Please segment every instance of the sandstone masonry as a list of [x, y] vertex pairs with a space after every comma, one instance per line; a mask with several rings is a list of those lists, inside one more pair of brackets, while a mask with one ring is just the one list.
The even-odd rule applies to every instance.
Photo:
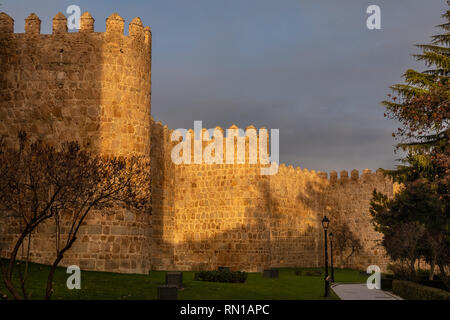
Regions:
[[[13, 145], [19, 131], [24, 130], [34, 137], [55, 145], [68, 140], [77, 140], [86, 149], [104, 154], [123, 155], [137, 154], [151, 156], [152, 190], [152, 216], [134, 213], [121, 208], [104, 212], [94, 212], [87, 220], [74, 247], [67, 254], [61, 265], [79, 264], [82, 269], [134, 273], [145, 273], [151, 270], [188, 270], [213, 269], [225, 265], [237, 270], [258, 271], [268, 267], [319, 266], [323, 264], [323, 233], [320, 221], [325, 214], [334, 222], [347, 223], [363, 244], [363, 251], [350, 261], [353, 267], [365, 269], [370, 263], [385, 267], [388, 261], [383, 250], [377, 245], [380, 235], [373, 230], [368, 211], [371, 194], [374, 188], [392, 196], [394, 184], [379, 172], [375, 173], [365, 170], [361, 175], [356, 171], [330, 174], [280, 165], [278, 173], [269, 177], [260, 175], [261, 163], [249, 164], [247, 152], [245, 164], [205, 164], [175, 165], [171, 160], [171, 151], [175, 143], [170, 140], [171, 130], [151, 117], [151, 32], [137, 17], [129, 23], [128, 36], [124, 35], [124, 20], [116, 13], [107, 18], [105, 33], [94, 32], [94, 20], [88, 12], [82, 14], [79, 32], [67, 32], [67, 19], [60, 13], [54, 17], [52, 35], [40, 34], [41, 20], [33, 13], [26, 20], [24, 34], [13, 33], [14, 20], [4, 13], [0, 13], [0, 133], [9, 145]], [[32, 261], [50, 263], [54, 255], [51, 241], [54, 236], [54, 225], [50, 221], [35, 232], [32, 239]], [[20, 228], [20, 220], [0, 220], [0, 256], [7, 256]]]

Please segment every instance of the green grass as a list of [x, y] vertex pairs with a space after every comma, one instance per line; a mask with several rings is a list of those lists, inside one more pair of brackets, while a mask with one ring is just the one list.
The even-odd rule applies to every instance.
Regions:
[[[310, 268], [284, 268], [279, 270], [279, 279], [263, 278], [262, 273], [249, 273], [246, 283], [218, 283], [199, 281], [194, 281], [194, 272], [183, 272], [184, 289], [178, 293], [178, 299], [195, 300], [274, 300], [278, 299], [289, 300], [314, 300], [323, 299], [324, 281], [322, 276], [295, 276], [295, 270], [318, 270]], [[157, 286], [163, 284], [165, 280], [165, 271], [151, 271], [148, 275], [126, 274], [86, 271], [81, 271], [81, 290], [69, 290], [66, 286], [66, 281], [69, 275], [65, 273], [67, 268], [58, 268], [54, 280], [54, 293], [51, 299], [79, 299], [94, 300], [111, 299], [115, 300], [128, 299], [157, 299]], [[43, 299], [49, 267], [45, 265], [31, 264], [29, 277], [27, 281], [27, 288], [31, 295], [30, 299]], [[365, 282], [368, 277], [360, 275], [358, 271], [347, 269], [335, 269], [336, 282], [347, 283]], [[0, 292], [7, 292], [2, 281], [0, 285]], [[329, 299], [338, 299], [331, 290], [332, 295]]]

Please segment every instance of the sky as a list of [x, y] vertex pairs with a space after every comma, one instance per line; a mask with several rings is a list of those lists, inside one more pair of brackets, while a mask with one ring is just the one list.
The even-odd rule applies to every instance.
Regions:
[[[442, 22], [441, 15], [447, 8], [445, 0], [320, 0], [126, 0], [67, 1], [63, 0], [1, 0], [0, 11], [6, 11], [15, 21], [15, 32], [24, 33], [24, 20], [32, 11], [42, 19], [42, 33], [51, 33], [51, 21], [58, 11], [65, 13], [69, 5], [79, 5], [82, 12], [89, 11], [95, 19], [95, 32], [105, 31], [105, 20], [113, 11], [118, 13], [126, 20], [126, 25], [137, 15], [152, 29], [152, 116], [172, 128], [192, 128], [195, 120], [201, 120], [206, 128], [237, 126], [244, 129], [250, 125], [280, 130], [280, 162], [319, 171], [392, 168], [397, 164], [392, 133], [398, 125], [395, 121], [384, 119], [384, 109], [380, 103], [390, 92], [389, 86], [402, 81], [402, 76], [409, 67], [421, 71], [425, 68], [411, 56], [419, 52], [413, 44], [427, 43], [438, 30], [434, 27]], [[369, 30], [366, 26], [367, 15], [366, 10], [369, 5], [378, 5], [381, 10], [381, 30]]]

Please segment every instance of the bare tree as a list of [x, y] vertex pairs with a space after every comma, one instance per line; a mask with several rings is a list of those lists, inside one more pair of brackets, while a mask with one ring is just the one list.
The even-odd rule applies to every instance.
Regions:
[[[23, 133], [20, 139], [20, 147], [16, 149], [7, 149], [3, 147], [0, 153], [0, 173], [4, 178], [0, 184], [0, 217], [21, 220], [23, 227], [10, 255], [8, 263], [2, 273], [5, 286], [15, 299], [27, 298], [25, 287], [27, 267], [24, 272], [19, 268], [21, 295], [13, 282], [12, 277], [19, 250], [37, 227], [50, 219], [54, 219], [57, 228], [55, 238], [56, 255], [48, 275], [45, 299], [51, 299], [54, 273], [59, 263], [76, 240], [81, 225], [92, 210], [103, 210], [121, 204], [150, 214], [150, 170], [148, 157], [137, 157], [121, 158], [95, 155], [89, 152], [81, 150], [77, 142], [62, 143], [57, 149], [41, 142], [29, 143]], [[60, 221], [69, 221], [69, 232], [61, 232]], [[25, 254], [27, 262], [29, 259], [29, 238]]]

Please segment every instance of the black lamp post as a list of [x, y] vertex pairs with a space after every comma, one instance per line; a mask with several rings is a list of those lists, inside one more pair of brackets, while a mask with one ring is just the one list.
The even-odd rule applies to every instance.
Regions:
[[329, 235], [330, 239], [330, 253], [331, 271], [331, 279], [333, 283], [334, 281], [334, 274], [333, 257], [333, 240], [334, 236], [332, 232], [331, 231]]
[[328, 276], [328, 259], [327, 240], [327, 231], [329, 224], [329, 220], [325, 215], [322, 221], [322, 225], [324, 230], [324, 240], [325, 262], [325, 297], [328, 297], [329, 295]]

